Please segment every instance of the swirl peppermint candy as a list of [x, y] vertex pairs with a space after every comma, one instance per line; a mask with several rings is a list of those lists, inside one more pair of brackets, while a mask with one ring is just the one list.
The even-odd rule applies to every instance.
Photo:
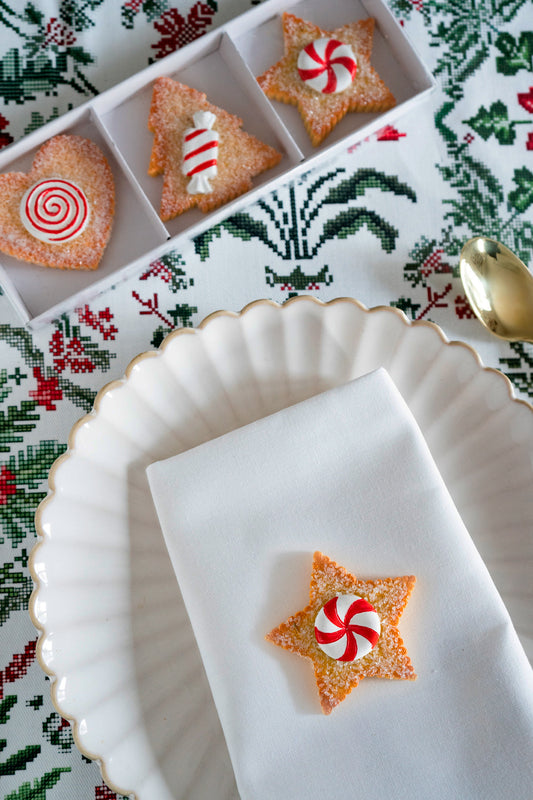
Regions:
[[23, 225], [30, 234], [41, 241], [48, 243], [56, 243], [69, 242], [81, 235], [87, 226], [90, 214], [88, 201], [83, 191], [73, 182], [62, 179], [46, 179], [36, 183], [24, 194], [20, 206], [20, 215]]
[[334, 94], [342, 92], [350, 86], [354, 78], [357, 68], [357, 62], [351, 47], [335, 39], [329, 38], [322, 38], [309, 43], [299, 54], [297, 65], [300, 78], [311, 88], [320, 93], [329, 94]]
[[372, 605], [366, 600], [356, 595], [337, 595], [329, 600], [320, 610], [315, 619], [315, 635], [318, 646], [330, 657], [338, 661], [349, 662], [363, 657], [371, 651], [378, 641], [381, 630], [381, 625], [379, 617]]

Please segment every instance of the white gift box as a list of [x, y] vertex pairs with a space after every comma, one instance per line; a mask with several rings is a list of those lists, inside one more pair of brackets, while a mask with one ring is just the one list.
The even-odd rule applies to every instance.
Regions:
[[[0, 154], [0, 172], [28, 171], [39, 147], [52, 136], [65, 133], [77, 134], [93, 140], [105, 153], [114, 175], [116, 188], [116, 214], [111, 238], [96, 272], [51, 269], [22, 262], [0, 252], [0, 283], [17, 307], [24, 322], [36, 326], [90, 300], [110, 286], [134, 274], [168, 251], [175, 248], [183, 238], [191, 239], [283, 183], [317, 164], [326, 155], [330, 156], [382, 128], [421, 100], [434, 86], [434, 80], [383, 0], [303, 0], [289, 5], [281, 0], [269, 0], [149, 67], [29, 135]], [[243, 119], [243, 129], [283, 153], [281, 163], [253, 179], [253, 189], [208, 215], [194, 209], [164, 224], [158, 216], [163, 177], [150, 177], [147, 172], [153, 137], [147, 128], [153, 81], [163, 74], [206, 93], [208, 100]], [[371, 63], [396, 97], [398, 105], [384, 113], [349, 113], [318, 148], [312, 146], [296, 108], [268, 100], [255, 79], [283, 55], [281, 13], [286, 10], [330, 30], [352, 21], [373, 17], [376, 23]]]

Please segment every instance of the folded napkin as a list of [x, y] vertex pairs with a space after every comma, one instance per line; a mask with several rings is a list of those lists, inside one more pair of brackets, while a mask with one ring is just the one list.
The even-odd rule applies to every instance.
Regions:
[[[229, 749], [240, 795], [255, 800], [324, 800], [441, 798], [531, 800], [533, 729], [533, 682], [530, 667], [499, 595], [458, 514], [413, 417], [385, 370], [379, 370], [148, 468], [149, 481], [165, 539], [196, 636]], [[361, 579], [415, 574], [417, 582], [398, 626], [418, 677], [414, 682], [366, 677], [328, 717], [321, 713], [311, 662], [264, 640], [267, 633], [307, 604], [313, 552], [318, 549]]]

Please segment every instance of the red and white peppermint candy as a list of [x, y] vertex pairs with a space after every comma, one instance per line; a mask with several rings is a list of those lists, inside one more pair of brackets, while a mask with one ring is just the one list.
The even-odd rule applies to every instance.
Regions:
[[339, 93], [350, 87], [357, 69], [357, 62], [351, 46], [332, 38], [322, 38], [309, 43], [299, 54], [297, 65], [300, 78], [315, 91], [326, 94]]
[[215, 177], [218, 172], [217, 161], [218, 155], [219, 133], [211, 129], [216, 119], [215, 115], [207, 111], [200, 111], [193, 114], [194, 127], [186, 130], [184, 136], [183, 153], [182, 173], [192, 178], [187, 187], [188, 194], [206, 194], [212, 191], [209, 179]]
[[346, 662], [353, 661], [367, 655], [377, 643], [381, 630], [380, 619], [373, 607], [368, 601], [356, 595], [337, 595], [329, 600], [318, 613], [315, 620], [315, 635], [318, 645], [327, 655], [336, 660]]
[[28, 189], [21, 200], [20, 209], [20, 218], [27, 231], [38, 240], [48, 243], [63, 243], [71, 241], [83, 233], [89, 221], [90, 210], [87, 198], [83, 191], [74, 183], [64, 179], [54, 178], [40, 181]]

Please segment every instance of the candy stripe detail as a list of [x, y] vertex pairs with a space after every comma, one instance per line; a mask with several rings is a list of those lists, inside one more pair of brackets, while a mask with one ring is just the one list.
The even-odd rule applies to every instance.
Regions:
[[24, 195], [20, 204], [20, 216], [22, 224], [31, 235], [41, 241], [52, 244], [71, 241], [81, 235], [87, 226], [90, 216], [89, 204], [83, 191], [73, 182], [62, 179], [48, 179], [35, 183]]
[[202, 145], [196, 149], [191, 151], [184, 156], [184, 160], [187, 160], [198, 155], [199, 154], [213, 148], [218, 148], [218, 142], [210, 141]]
[[308, 44], [299, 54], [297, 65], [300, 78], [311, 88], [320, 93], [329, 94], [342, 92], [351, 85], [357, 69], [357, 62], [351, 47], [335, 39], [322, 38]]
[[214, 160], [209, 161], [205, 161], [189, 171], [186, 175], [191, 176], [203, 171], [212, 166], [216, 167], [218, 161]]
[[379, 617], [370, 603], [364, 599], [353, 595], [340, 595], [332, 598], [320, 609], [315, 620], [315, 635], [318, 646], [329, 656], [339, 661], [348, 662], [362, 657], [370, 652], [378, 641], [381, 629]]
[[188, 129], [189, 133], [185, 135], [185, 141], [187, 142], [195, 138], [199, 135], [203, 133], [204, 133], [205, 129], [201, 128], [197, 129], [198, 128], [194, 128], [192, 129]]
[[[191, 179], [187, 186], [187, 191], [191, 194], [206, 194], [212, 191], [210, 179], [216, 177], [218, 170], [217, 161], [218, 157], [219, 137], [218, 132], [211, 130], [216, 118], [211, 112], [196, 112], [193, 117], [195, 127], [187, 129], [184, 135], [182, 172]], [[209, 151], [208, 156], [203, 155]]]

